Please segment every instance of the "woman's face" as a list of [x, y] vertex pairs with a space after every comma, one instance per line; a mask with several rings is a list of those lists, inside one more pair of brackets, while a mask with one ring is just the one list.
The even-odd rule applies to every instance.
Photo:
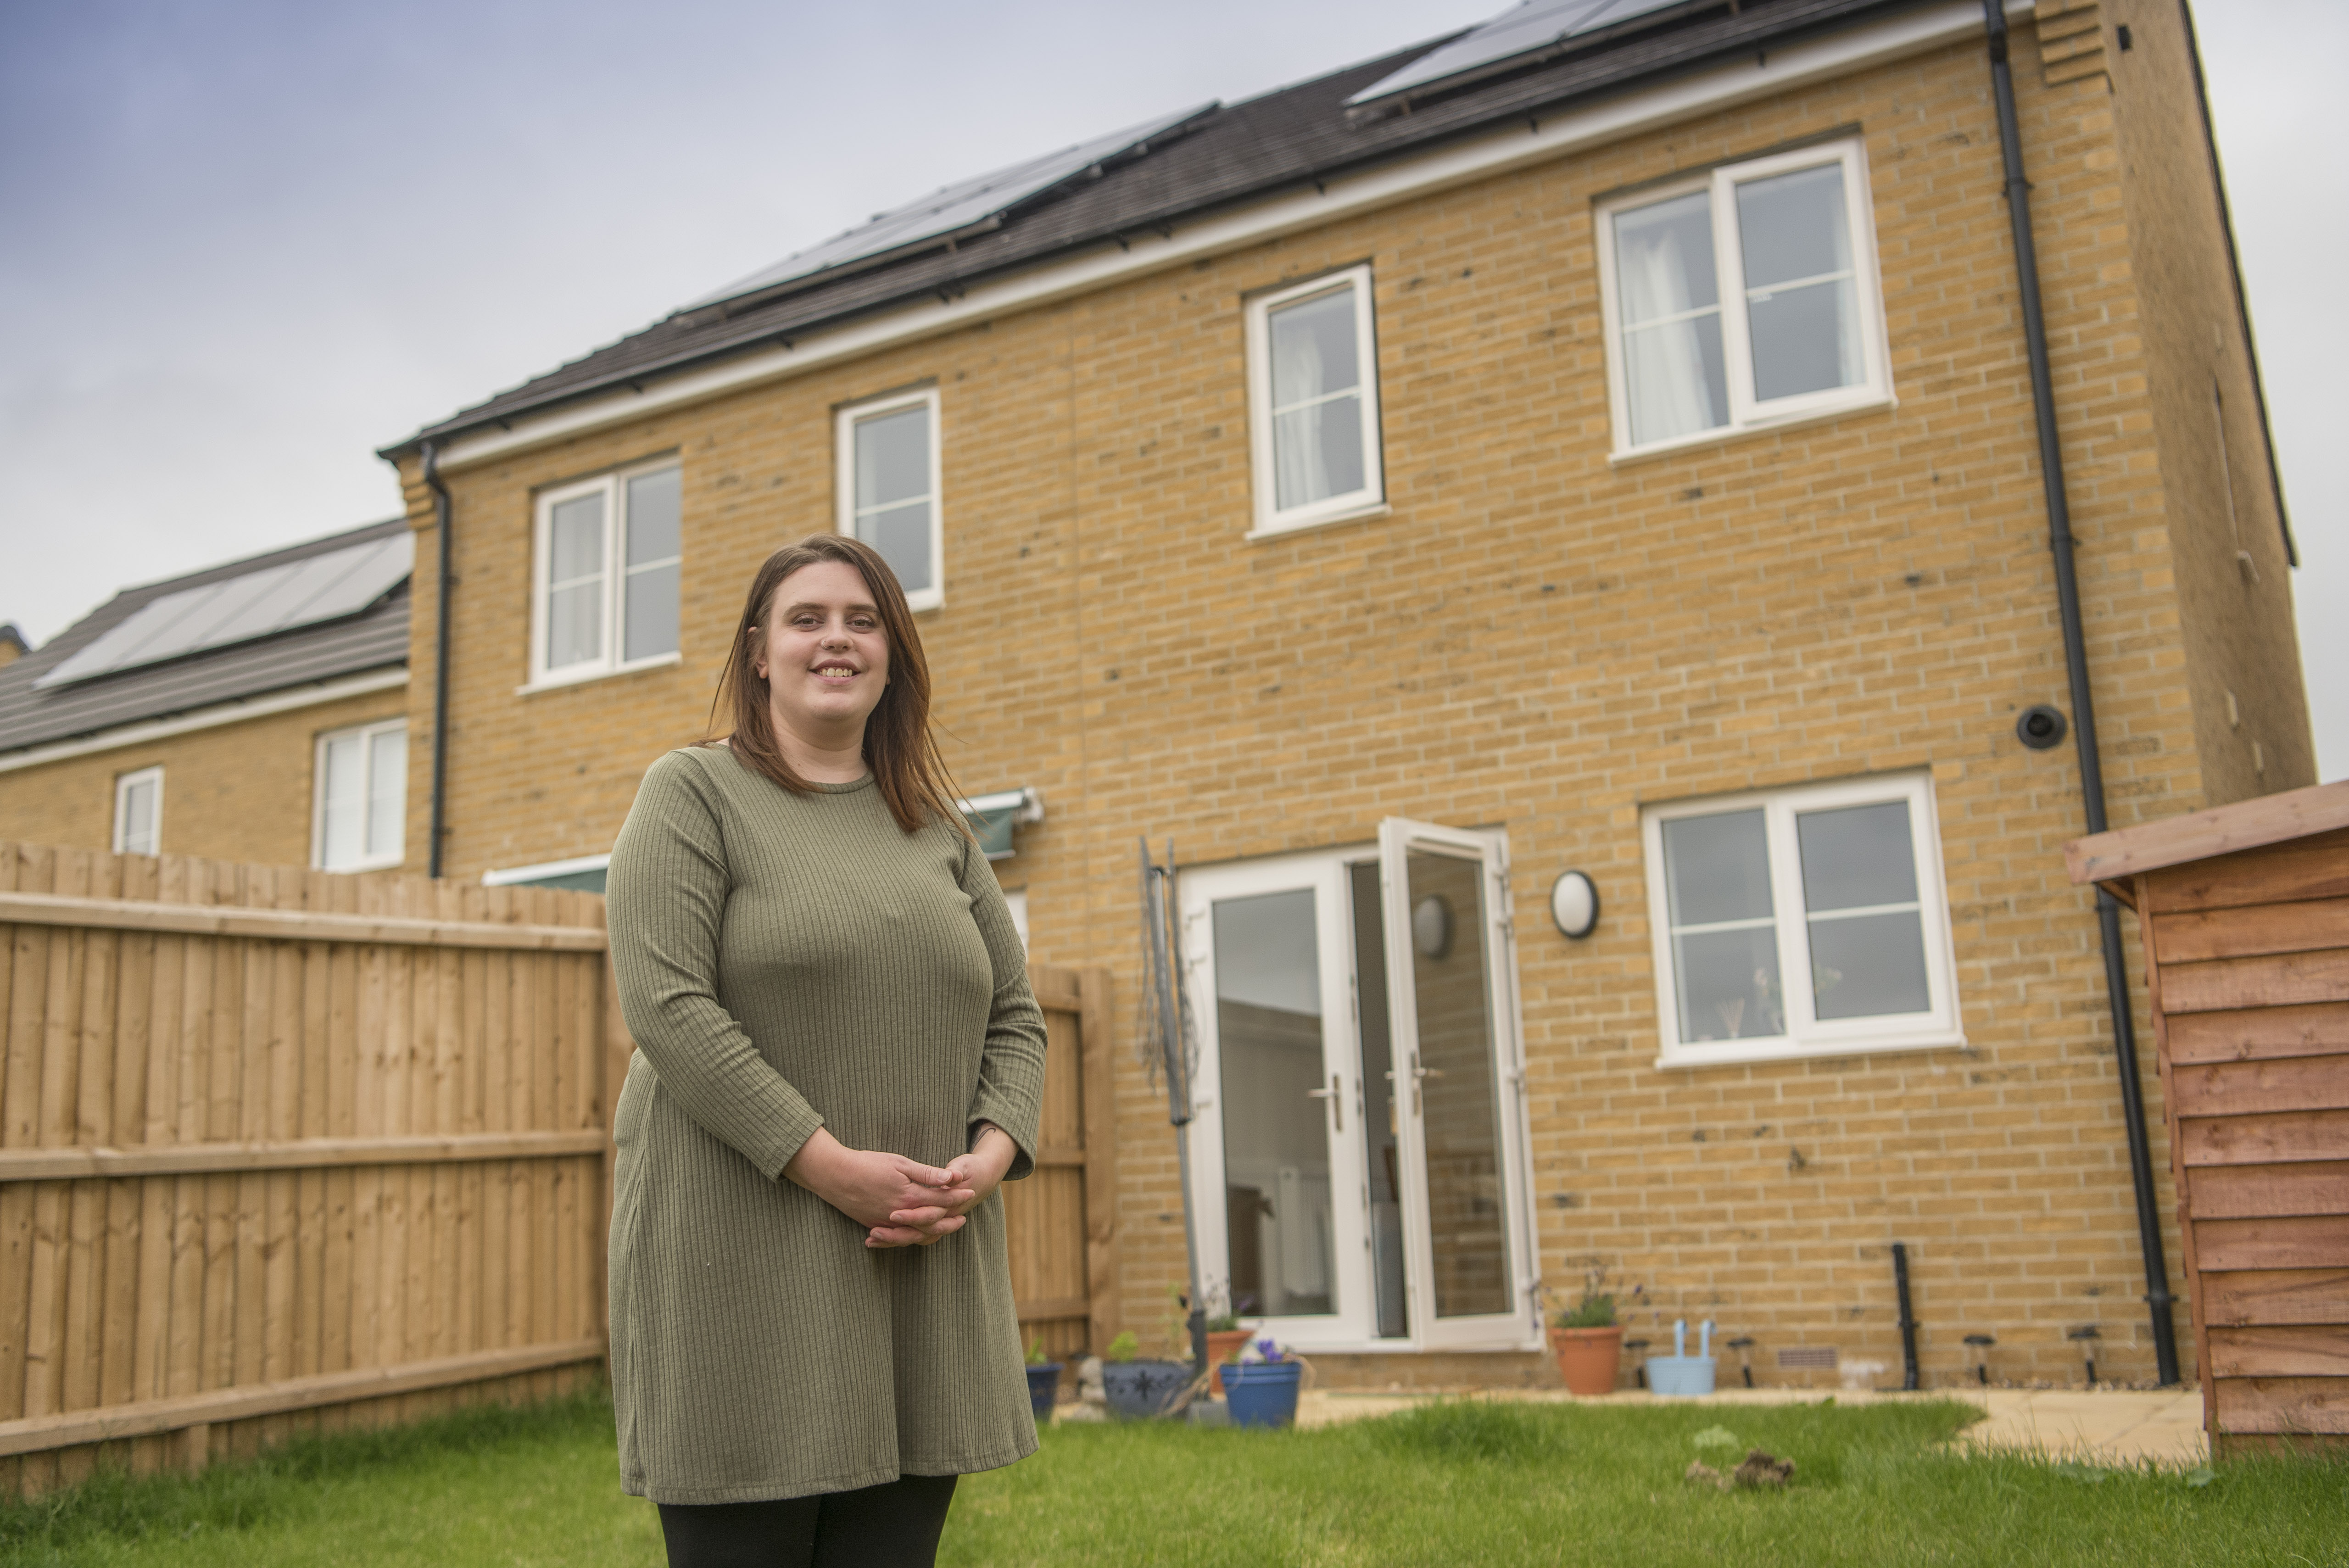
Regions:
[[858, 734], [879, 700], [888, 676], [888, 645], [872, 594], [860, 573], [843, 562], [821, 561], [791, 573], [777, 585], [753, 666], [769, 686], [771, 708], [777, 722], [803, 736]]

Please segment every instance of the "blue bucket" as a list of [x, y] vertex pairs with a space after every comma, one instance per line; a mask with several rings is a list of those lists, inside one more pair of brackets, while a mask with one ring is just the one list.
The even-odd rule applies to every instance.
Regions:
[[1226, 1364], [1223, 1369], [1231, 1424], [1236, 1427], [1279, 1428], [1294, 1424], [1303, 1367], [1300, 1362], [1291, 1361]]
[[1669, 1357], [1651, 1356], [1644, 1361], [1650, 1391], [1660, 1396], [1707, 1396], [1714, 1392], [1716, 1361], [1709, 1353], [1713, 1324], [1709, 1318], [1701, 1325], [1699, 1354], [1692, 1356], [1685, 1354], [1686, 1324], [1684, 1319], [1674, 1324], [1674, 1354]]
[[1716, 1359], [1709, 1357], [1673, 1356], [1648, 1357], [1645, 1364], [1651, 1391], [1659, 1396], [1703, 1396], [1714, 1393]]

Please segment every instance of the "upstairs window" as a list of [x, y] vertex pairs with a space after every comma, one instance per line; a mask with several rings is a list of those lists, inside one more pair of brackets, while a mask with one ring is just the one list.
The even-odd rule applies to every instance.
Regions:
[[118, 776], [115, 781], [115, 802], [112, 846], [114, 852], [153, 856], [160, 853], [160, 825], [163, 768], [154, 767]]
[[404, 859], [405, 788], [407, 773], [406, 720], [393, 720], [319, 735], [314, 773], [313, 865], [328, 872], [354, 872], [398, 866]]
[[837, 417], [839, 531], [870, 544], [892, 568], [915, 611], [942, 605], [943, 555], [940, 509], [939, 406], [937, 390], [931, 388], [844, 407]]
[[1651, 809], [1644, 824], [1662, 1042], [1659, 1066], [1690, 1066], [1961, 1044], [1930, 787], [1922, 776], [1848, 782]]
[[1628, 196], [1599, 210], [1600, 255], [1616, 454], [1621, 457], [1890, 400], [1865, 161], [1857, 142], [1844, 142], [1720, 168], [1692, 181]]
[[1255, 534], [1270, 533], [1357, 516], [1384, 504], [1370, 267], [1364, 264], [1272, 293], [1250, 302], [1247, 315], [1255, 492]]
[[681, 501], [680, 469], [673, 463], [613, 474], [543, 492], [538, 500], [531, 668], [532, 685], [557, 684], [673, 660], [678, 654]]

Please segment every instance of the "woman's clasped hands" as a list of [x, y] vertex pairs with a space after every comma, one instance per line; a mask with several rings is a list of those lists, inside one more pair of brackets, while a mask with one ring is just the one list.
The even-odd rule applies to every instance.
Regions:
[[939, 1169], [888, 1151], [852, 1150], [820, 1128], [786, 1166], [784, 1175], [867, 1229], [867, 1248], [932, 1245], [964, 1226], [969, 1212], [999, 1186], [1017, 1152], [1013, 1140], [999, 1129], [988, 1124], [971, 1151]]

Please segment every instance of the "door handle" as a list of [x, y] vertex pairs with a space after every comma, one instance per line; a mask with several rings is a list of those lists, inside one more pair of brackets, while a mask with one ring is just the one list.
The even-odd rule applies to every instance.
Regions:
[[[1413, 1080], [1413, 1111], [1415, 1116], [1421, 1113], [1422, 1106], [1421, 1093], [1423, 1081], [1426, 1078], [1445, 1076], [1445, 1069], [1430, 1069], [1418, 1065], [1418, 1057], [1414, 1052], [1410, 1071]], [[1384, 1072], [1384, 1078], [1391, 1083], [1396, 1080], [1397, 1075], [1393, 1070]]]
[[1341, 1082], [1339, 1075], [1332, 1073], [1330, 1088], [1316, 1088], [1305, 1091], [1309, 1097], [1330, 1102], [1335, 1119], [1335, 1130], [1343, 1133], [1343, 1099], [1340, 1091]]

